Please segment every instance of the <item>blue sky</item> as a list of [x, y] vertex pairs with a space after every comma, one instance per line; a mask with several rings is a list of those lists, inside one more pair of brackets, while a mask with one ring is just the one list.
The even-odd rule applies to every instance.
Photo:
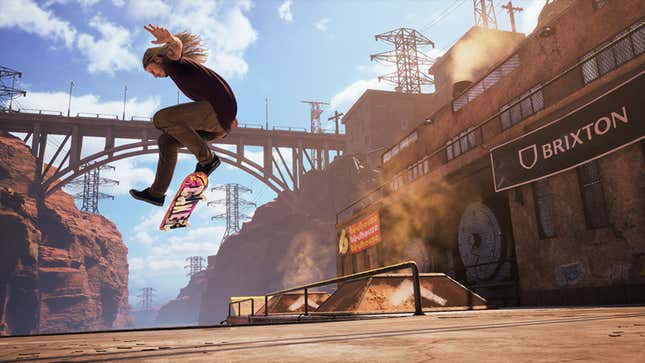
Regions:
[[[299, 100], [317, 100], [331, 103], [322, 115], [323, 127], [332, 130], [334, 125], [325, 121], [337, 110], [345, 113], [366, 88], [392, 89], [392, 85], [377, 82], [376, 76], [394, 71], [390, 66], [370, 62], [369, 55], [390, 50], [389, 44], [374, 41], [374, 35], [401, 27], [415, 28], [436, 43], [436, 49], [421, 49], [427, 54], [438, 57], [473, 25], [472, 0], [358, 0], [200, 1], [178, 0], [0, 0], [0, 64], [24, 72], [18, 86], [28, 91], [27, 97], [14, 99], [14, 108], [67, 111], [69, 81], [75, 81], [70, 111], [122, 115], [123, 91], [127, 84], [126, 120], [133, 116], [151, 116], [156, 110], [177, 103], [177, 90], [170, 79], [155, 79], [143, 71], [140, 58], [152, 38], [142, 27], [148, 23], [166, 26], [173, 32], [187, 30], [201, 35], [211, 52], [207, 65], [225, 77], [235, 92], [239, 105], [238, 118], [241, 123], [265, 124], [265, 97], [269, 98], [269, 126], [290, 126], [310, 129], [309, 108]], [[126, 191], [131, 188], [144, 188], [152, 182], [157, 156], [149, 155], [114, 162], [116, 170], [103, 172], [103, 176], [119, 180], [119, 186], [102, 188], [103, 192], [113, 194], [116, 200], [101, 200], [100, 211], [116, 223], [129, 250], [130, 276], [130, 302], [137, 308], [137, 291], [144, 287], [155, 287], [157, 306], [174, 297], [187, 281], [183, 267], [187, 256], [216, 254], [225, 225], [209, 218], [224, 211], [201, 205], [193, 217], [191, 229], [163, 233], [157, 230], [164, 209], [131, 200]], [[273, 191], [240, 170], [224, 165], [210, 179], [210, 184], [238, 183], [254, 189], [246, 198], [260, 205], [277, 197]], [[544, 0], [516, 0], [513, 4], [526, 10], [515, 17], [519, 31], [531, 32]], [[193, 170], [195, 159], [185, 154], [180, 158], [169, 195], [173, 194], [181, 178]], [[508, 15], [500, 6], [508, 1], [494, 1], [500, 29], [511, 30]], [[83, 155], [87, 155], [103, 147], [102, 140], [85, 140]], [[261, 152], [249, 149], [251, 156], [261, 160]], [[219, 193], [209, 193], [209, 199], [223, 198]], [[189, 101], [181, 94], [181, 102]]]

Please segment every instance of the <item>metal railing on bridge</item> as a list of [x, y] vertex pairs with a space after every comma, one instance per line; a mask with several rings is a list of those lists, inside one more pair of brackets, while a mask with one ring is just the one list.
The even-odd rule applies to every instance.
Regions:
[[[269, 306], [268, 308], [269, 297], [273, 297], [291, 292], [302, 290], [304, 291], [304, 316], [309, 315], [309, 310], [308, 295], [309, 289], [341, 282], [346, 282], [358, 280], [379, 274], [394, 271], [405, 269], [412, 270], [414, 302], [415, 308], [414, 315], [425, 315], [422, 311], [419, 274], [417, 264], [413, 261], [404, 262], [379, 268], [325, 280], [309, 284], [281, 290], [269, 293], [264, 296], [264, 316], [269, 316]], [[252, 298], [229, 302], [228, 313], [231, 318], [231, 305], [238, 304], [238, 317], [241, 312], [241, 303], [251, 300], [251, 312], [250, 316], [255, 316], [254, 302]]]
[[[44, 115], [61, 116], [65, 116], [62, 111], [54, 110], [21, 108], [19, 109], [0, 109], [1, 112], [7, 112], [24, 113]], [[122, 120], [117, 114], [108, 114], [96, 113], [80, 112], [75, 115], [71, 115], [67, 117], [78, 117]], [[309, 132], [305, 127], [285, 126], [275, 125], [269, 130], [278, 131], [305, 132]], [[265, 130], [266, 126], [256, 123], [239, 123], [238, 128]], [[140, 116], [134, 115], [130, 117], [129, 121], [152, 121], [152, 117], [146, 116]], [[332, 131], [324, 130], [321, 134], [336, 134]], [[343, 135], [343, 133], [339, 133], [339, 135]]]

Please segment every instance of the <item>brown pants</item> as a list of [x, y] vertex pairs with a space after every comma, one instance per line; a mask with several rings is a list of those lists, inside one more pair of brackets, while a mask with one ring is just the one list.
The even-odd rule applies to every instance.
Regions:
[[209, 147], [208, 141], [218, 138], [225, 138], [228, 133], [219, 122], [218, 117], [208, 101], [200, 101], [176, 105], [159, 110], [153, 117], [154, 126], [163, 132], [158, 140], [159, 156], [155, 180], [150, 188], [150, 194], [160, 197], [165, 194], [172, 179], [177, 160], [178, 148], [184, 145], [196, 157], [199, 163], [206, 164], [212, 160], [213, 154]]

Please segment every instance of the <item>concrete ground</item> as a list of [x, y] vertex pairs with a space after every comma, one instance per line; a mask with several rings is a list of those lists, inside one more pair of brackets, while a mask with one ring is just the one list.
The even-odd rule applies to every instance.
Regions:
[[156, 362], [174, 361], [179, 362], [240, 362], [251, 361], [292, 362], [407, 362], [436, 360], [446, 362], [561, 362], [574, 360], [588, 362], [645, 362], [645, 306], [634, 307], [559, 308], [487, 310], [441, 313], [417, 317], [397, 317], [367, 320], [252, 326], [143, 331], [0, 338], [0, 361], [29, 361], [48, 362], [52, 361], [97, 362], [118, 360]]

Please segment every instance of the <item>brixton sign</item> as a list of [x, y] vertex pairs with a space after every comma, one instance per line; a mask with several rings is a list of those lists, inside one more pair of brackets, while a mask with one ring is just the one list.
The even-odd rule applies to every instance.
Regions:
[[644, 106], [645, 72], [642, 72], [568, 114], [524, 135], [499, 146], [492, 148], [490, 153], [495, 190], [497, 192], [512, 188], [560, 173], [644, 139], [645, 131]]

